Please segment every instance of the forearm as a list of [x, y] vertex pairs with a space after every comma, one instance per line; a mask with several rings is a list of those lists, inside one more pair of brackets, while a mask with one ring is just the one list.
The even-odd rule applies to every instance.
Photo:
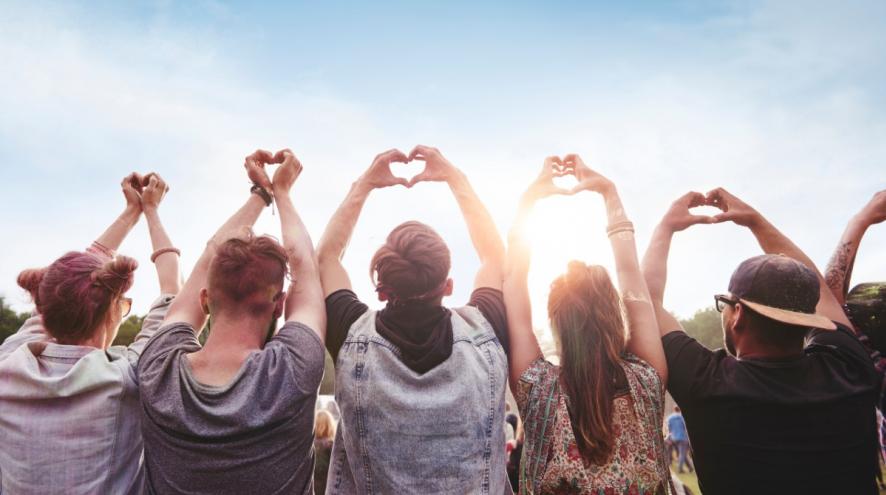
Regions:
[[667, 279], [667, 262], [673, 234], [672, 230], [661, 224], [659, 224], [655, 229], [646, 252], [643, 259], [641, 268], [652, 302], [657, 305], [662, 305]]
[[276, 194], [276, 199], [280, 217], [283, 242], [283, 246], [289, 254], [291, 273], [293, 280], [302, 280], [308, 275], [316, 277], [316, 259], [311, 239], [306, 228], [297, 212], [291, 199], [288, 194]]
[[[645, 281], [640, 270], [636, 249], [634, 234], [633, 230], [614, 231], [608, 236], [615, 260], [616, 273], [624, 301], [638, 301], [649, 303], [650, 297]], [[618, 227], [621, 222], [629, 222], [617, 192], [614, 189], [604, 195], [609, 223], [610, 226]], [[629, 310], [628, 318], [632, 317]]]
[[319, 242], [317, 249], [317, 255], [322, 263], [329, 261], [340, 262], [344, 255], [349, 242], [364, 205], [372, 188], [359, 179], [353, 185], [345, 198], [330, 220]]
[[[156, 257], [154, 261], [155, 267], [157, 271], [160, 288], [162, 294], [176, 294], [181, 290], [180, 259], [179, 255], [174, 252], [166, 252]], [[146, 208], [144, 212], [148, 227], [153, 251], [155, 252], [160, 249], [173, 247], [173, 244], [163, 226], [157, 208]]]
[[125, 238], [137, 223], [141, 213], [138, 209], [131, 207], [126, 207], [124, 210], [106, 230], [96, 239], [96, 243], [112, 251], [117, 251]]
[[827, 266], [824, 277], [827, 284], [834, 296], [840, 304], [844, 304], [848, 292], [857, 252], [861, 241], [867, 229], [871, 225], [857, 214], [848, 224]]
[[479, 198], [465, 175], [460, 171], [455, 171], [447, 182], [465, 219], [472, 242], [482, 263], [496, 263], [500, 265], [504, 258], [505, 248], [495, 223], [487, 209]]
[[509, 359], [510, 381], [512, 389], [516, 386], [522, 373], [542, 354], [532, 327], [531, 303], [528, 286], [528, 274], [531, 252], [524, 230], [525, 222], [531, 208], [531, 203], [521, 203], [515, 222], [509, 234], [505, 273], [502, 285], [508, 323], [510, 351]]

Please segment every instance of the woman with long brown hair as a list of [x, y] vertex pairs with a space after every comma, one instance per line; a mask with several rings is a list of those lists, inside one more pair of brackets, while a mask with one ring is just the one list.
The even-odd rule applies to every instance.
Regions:
[[[568, 155], [562, 159], [553, 156], [546, 159], [541, 173], [521, 198], [517, 219], [510, 233], [506, 275], [503, 287], [510, 331], [510, 383], [524, 422], [525, 439], [519, 484], [521, 493], [608, 493], [655, 494], [668, 492], [669, 474], [663, 451], [662, 422], [667, 366], [659, 337], [655, 314], [638, 263], [631, 222], [627, 218], [613, 182], [587, 167], [577, 155]], [[522, 229], [535, 201], [553, 194], [572, 194], [585, 190], [599, 192], [604, 198], [609, 222], [608, 233], [613, 250], [621, 296], [603, 267], [570, 261], [567, 272], [552, 282], [548, 305], [549, 318], [560, 360], [559, 367], [544, 359], [533, 330], [527, 281], [531, 249]], [[554, 186], [553, 177], [573, 174], [580, 183], [570, 191]]]

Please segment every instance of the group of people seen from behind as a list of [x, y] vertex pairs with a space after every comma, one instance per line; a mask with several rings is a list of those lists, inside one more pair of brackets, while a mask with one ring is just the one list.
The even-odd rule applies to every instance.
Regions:
[[[130, 174], [121, 183], [126, 208], [86, 250], [68, 252], [45, 267], [23, 271], [17, 280], [35, 302], [32, 317], [0, 346], [0, 494], [170, 493], [485, 494], [533, 493], [650, 494], [684, 493], [671, 473], [671, 448], [678, 454], [678, 471], [695, 469], [703, 494], [877, 493], [879, 442], [876, 416], [884, 369], [883, 284], [849, 292], [849, 279], [862, 236], [869, 226], [886, 220], [886, 191], [878, 193], [850, 222], [823, 277], [810, 258], [762, 214], [725, 189], [683, 194], [663, 215], [641, 260], [635, 241], [635, 228], [615, 184], [575, 154], [548, 157], [520, 198], [506, 243], [466, 174], [433, 147], [418, 145], [408, 154], [395, 149], [380, 153], [351, 187], [315, 245], [289, 194], [303, 167], [291, 150], [253, 152], [244, 161], [251, 188], [243, 191], [242, 205], [214, 232], [187, 278], [182, 275], [178, 250], [161, 223], [160, 207], [169, 188], [158, 173]], [[725, 289], [713, 298], [722, 319], [724, 349], [710, 350], [688, 335], [663, 304], [672, 237], [683, 230], [724, 223], [751, 233], [763, 254], [739, 262]], [[566, 271], [550, 283], [547, 315], [559, 360], [543, 354], [534, 330], [528, 278], [532, 257], [527, 222], [535, 205], [552, 195], [591, 194], [603, 201], [615, 271], [613, 278], [602, 266], [563, 260]], [[468, 302], [453, 307], [443, 303], [456, 286], [449, 271], [471, 253], [455, 253], [431, 226], [412, 219], [394, 227], [372, 257], [368, 272], [376, 294], [357, 294], [342, 262], [367, 199], [392, 187], [415, 188], [426, 182], [448, 187], [462, 215], [479, 263]], [[131, 345], [111, 345], [133, 302], [128, 297], [139, 263], [117, 251], [142, 216], [147, 223], [160, 290]], [[316, 406], [327, 351], [335, 368], [335, 415]], [[282, 241], [252, 232], [255, 221], [275, 203]], [[392, 175], [391, 163], [424, 162], [424, 170], [409, 180]], [[664, 431], [666, 390], [679, 405]], [[703, 205], [721, 210], [715, 216], [698, 215], [690, 210]], [[575, 177], [576, 186], [566, 190], [554, 182], [565, 175]], [[512, 392], [518, 415], [506, 411], [506, 390]], [[573, 211], [578, 229], [591, 212]]]

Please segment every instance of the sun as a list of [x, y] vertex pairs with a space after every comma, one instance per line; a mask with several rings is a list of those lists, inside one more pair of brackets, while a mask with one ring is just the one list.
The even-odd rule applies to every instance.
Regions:
[[606, 222], [604, 207], [600, 198], [584, 194], [574, 196], [548, 198], [537, 203], [527, 225], [526, 232], [532, 247], [532, 255], [529, 276], [529, 289], [532, 306], [533, 324], [545, 354], [549, 355], [554, 349], [547, 312], [547, 302], [551, 282], [566, 271], [567, 264], [572, 260], [605, 266], [613, 277], [613, 259], [605, 231]]

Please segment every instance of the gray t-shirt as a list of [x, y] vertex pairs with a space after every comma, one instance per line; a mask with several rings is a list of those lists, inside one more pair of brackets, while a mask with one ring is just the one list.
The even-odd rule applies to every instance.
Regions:
[[251, 354], [228, 385], [220, 387], [203, 385], [194, 378], [186, 355], [201, 349], [192, 327], [184, 323], [172, 323], [161, 328], [145, 347], [138, 365], [138, 372], [148, 492], [156, 493], [312, 493], [314, 409], [324, 364], [324, 347], [316, 333], [304, 324], [289, 322], [263, 348]]

